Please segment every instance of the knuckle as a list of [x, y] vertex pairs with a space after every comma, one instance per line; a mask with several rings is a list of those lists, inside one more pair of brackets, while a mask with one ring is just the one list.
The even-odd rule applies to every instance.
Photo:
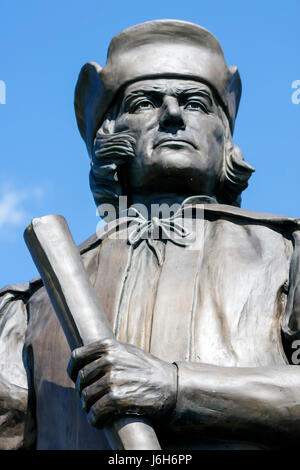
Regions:
[[110, 391], [114, 386], [114, 384], [116, 376], [114, 372], [111, 370], [107, 373], [106, 378], [106, 383], [108, 387], [109, 385]]
[[108, 365], [113, 365], [115, 361], [115, 358], [113, 352], [109, 351], [105, 354], [105, 360]]
[[92, 426], [96, 426], [97, 422], [96, 415], [93, 409], [93, 407], [92, 407], [89, 412], [87, 417], [88, 423]]
[[84, 382], [86, 374], [85, 375], [85, 370], [83, 369], [79, 371], [78, 375], [78, 379], [80, 384]]
[[80, 395], [81, 396], [81, 400], [82, 402], [86, 402], [88, 397], [88, 389], [86, 388], [84, 389], [83, 389]]
[[71, 358], [76, 362], [76, 361], [80, 360], [80, 359], [82, 352], [83, 348], [81, 347], [74, 349], [71, 354]]
[[76, 381], [75, 386], [77, 390], [77, 391], [81, 392], [81, 390], [85, 382], [85, 372], [82, 370], [80, 370], [77, 376], [77, 377]]
[[104, 389], [107, 389], [109, 386], [109, 382], [107, 374], [105, 374], [99, 381]]
[[114, 385], [111, 385], [110, 388], [110, 390], [108, 394], [110, 402], [115, 405], [119, 404], [120, 400], [120, 395], [118, 387]]
[[85, 412], [87, 405], [87, 401], [86, 397], [82, 392], [80, 402], [81, 402], [81, 406], [82, 410], [84, 410]]
[[104, 338], [101, 342], [101, 346], [104, 348], [109, 349], [113, 347], [115, 343], [115, 342], [116, 341], [111, 338]]
[[97, 429], [101, 429], [104, 427], [108, 417], [106, 413], [101, 412], [101, 410], [99, 410], [97, 406], [92, 406], [87, 415], [87, 420], [90, 425], [97, 428]]
[[112, 405], [115, 403], [116, 399], [115, 395], [112, 391], [111, 388], [107, 395], [107, 399], [111, 406]]
[[78, 358], [78, 353], [76, 349], [72, 351], [71, 356], [71, 361], [74, 365], [77, 362]]

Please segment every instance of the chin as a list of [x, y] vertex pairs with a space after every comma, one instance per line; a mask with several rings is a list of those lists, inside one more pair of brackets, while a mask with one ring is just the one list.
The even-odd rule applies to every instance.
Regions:
[[159, 169], [156, 165], [156, 171], [145, 174], [145, 178], [141, 186], [145, 191], [145, 188], [156, 193], [161, 191], [165, 193], [178, 194], [178, 195], [183, 194], [187, 196], [203, 194], [210, 194], [211, 188], [211, 179], [207, 177], [207, 173], [192, 165], [182, 165], [181, 167], [177, 165], [169, 165], [165, 164], [160, 166]]
[[200, 151], [186, 147], [175, 150], [167, 147], [157, 148], [149, 155], [141, 160], [141, 165], [137, 166], [134, 164], [129, 166], [128, 180], [130, 181], [132, 188], [139, 192], [144, 191], [156, 193], [162, 191], [177, 194], [193, 195], [200, 194], [209, 194], [212, 188], [218, 180], [218, 172], [210, 165], [208, 165], [209, 160], [207, 155], [202, 155]]
[[195, 164], [201, 160], [201, 156], [199, 155], [199, 151], [193, 150], [189, 148], [177, 148], [176, 150], [173, 148], [164, 147], [155, 150], [152, 154], [151, 159], [151, 164], [157, 166], [161, 171], [168, 170], [172, 172], [179, 172], [185, 169], [193, 170], [195, 168]]

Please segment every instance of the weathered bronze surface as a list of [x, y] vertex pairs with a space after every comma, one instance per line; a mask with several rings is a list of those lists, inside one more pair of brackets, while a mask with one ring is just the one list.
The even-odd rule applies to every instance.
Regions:
[[[81, 70], [75, 92], [75, 110], [80, 133], [85, 141], [91, 161], [90, 186], [100, 213], [107, 215], [108, 225], [80, 246], [81, 257], [102, 308], [118, 341], [110, 339], [95, 341], [70, 353], [69, 345], [40, 278], [23, 285], [8, 286], [1, 291], [0, 330], [0, 447], [4, 449], [28, 448], [43, 449], [110, 449], [104, 430], [116, 417], [137, 416], [151, 422], [163, 449], [262, 449], [296, 447], [300, 434], [300, 372], [297, 355], [300, 305], [299, 220], [287, 217], [246, 211], [240, 208], [242, 194], [254, 169], [243, 158], [240, 149], [233, 144], [232, 136], [241, 93], [241, 82], [237, 68], [226, 65], [221, 47], [213, 35], [200, 26], [176, 20], [160, 20], [137, 25], [122, 32], [112, 40], [104, 69], [95, 63], [86, 64]], [[127, 197], [127, 210], [120, 206], [120, 196]]]
[[[33, 220], [25, 231], [24, 236], [27, 246], [38, 269], [45, 287], [72, 351], [83, 346], [87, 346], [95, 342], [101, 342], [101, 346], [108, 341], [111, 348], [117, 343], [107, 318], [100, 304], [96, 293], [91, 285], [88, 275], [85, 269], [79, 253], [64, 217], [56, 215], [50, 215]], [[108, 426], [104, 428], [106, 437], [113, 450], [161, 450], [157, 437], [150, 423], [144, 418], [119, 416]]]

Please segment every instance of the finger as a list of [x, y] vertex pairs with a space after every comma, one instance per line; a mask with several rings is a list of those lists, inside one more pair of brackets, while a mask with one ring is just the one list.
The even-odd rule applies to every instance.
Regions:
[[120, 416], [124, 415], [129, 416], [142, 416], [144, 415], [139, 408], [133, 405], [130, 406], [128, 405], [121, 409], [120, 406], [120, 402], [117, 398], [113, 393], [108, 393], [100, 399], [91, 407], [87, 417], [89, 424], [96, 428], [100, 429], [109, 424], [119, 415]]
[[109, 395], [105, 395], [100, 399], [91, 407], [89, 412], [87, 416], [87, 419], [90, 425], [97, 428], [97, 429], [101, 429], [112, 421], [118, 413], [113, 401], [111, 399]]
[[91, 384], [98, 379], [99, 379], [109, 370], [110, 362], [103, 357], [101, 357], [83, 367], [78, 373], [75, 386], [77, 391], [80, 393], [84, 388]]
[[81, 394], [81, 403], [82, 409], [86, 412], [90, 411], [91, 406], [106, 394], [110, 391], [110, 388], [112, 384], [108, 373], [100, 379], [88, 386], [84, 388]]
[[108, 338], [102, 339], [104, 340], [94, 342], [82, 347], [74, 349], [72, 352], [70, 361], [67, 368], [67, 372], [71, 379], [75, 382], [77, 377], [78, 371], [87, 364], [99, 358], [103, 354], [110, 348], [114, 345], [115, 341]]

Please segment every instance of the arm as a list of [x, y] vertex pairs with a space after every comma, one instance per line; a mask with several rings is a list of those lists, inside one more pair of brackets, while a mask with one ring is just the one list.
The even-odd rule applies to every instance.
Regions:
[[217, 429], [227, 434], [235, 431], [242, 437], [243, 435], [262, 442], [273, 443], [285, 441], [291, 443], [299, 441], [300, 433], [300, 367], [291, 365], [276, 367], [221, 367], [207, 364], [185, 363], [178, 363], [178, 393], [173, 422], [175, 426], [192, 428]]
[[[175, 365], [160, 360], [134, 346], [120, 343], [117, 347], [108, 342], [94, 343], [87, 348], [80, 348], [75, 351], [69, 365], [69, 374], [76, 383], [76, 387], [80, 395], [83, 409], [87, 412], [88, 420], [93, 426], [100, 428], [115, 415], [128, 413], [146, 416], [151, 419], [158, 420], [163, 424], [168, 421], [173, 430], [212, 433], [215, 437], [219, 434], [231, 438], [236, 434], [240, 438], [267, 443], [286, 442], [292, 445], [300, 436], [300, 368], [296, 366], [268, 367], [224, 367], [186, 362], [177, 364], [178, 374], [177, 379]], [[176, 379], [179, 385], [176, 391]]]
[[28, 392], [26, 371], [22, 359], [22, 354], [27, 323], [26, 307], [23, 299], [23, 295], [26, 290], [26, 285], [22, 286], [14, 286], [4, 289], [0, 293], [0, 449], [5, 450], [10, 450], [23, 448], [24, 442], [24, 432], [27, 408]]

